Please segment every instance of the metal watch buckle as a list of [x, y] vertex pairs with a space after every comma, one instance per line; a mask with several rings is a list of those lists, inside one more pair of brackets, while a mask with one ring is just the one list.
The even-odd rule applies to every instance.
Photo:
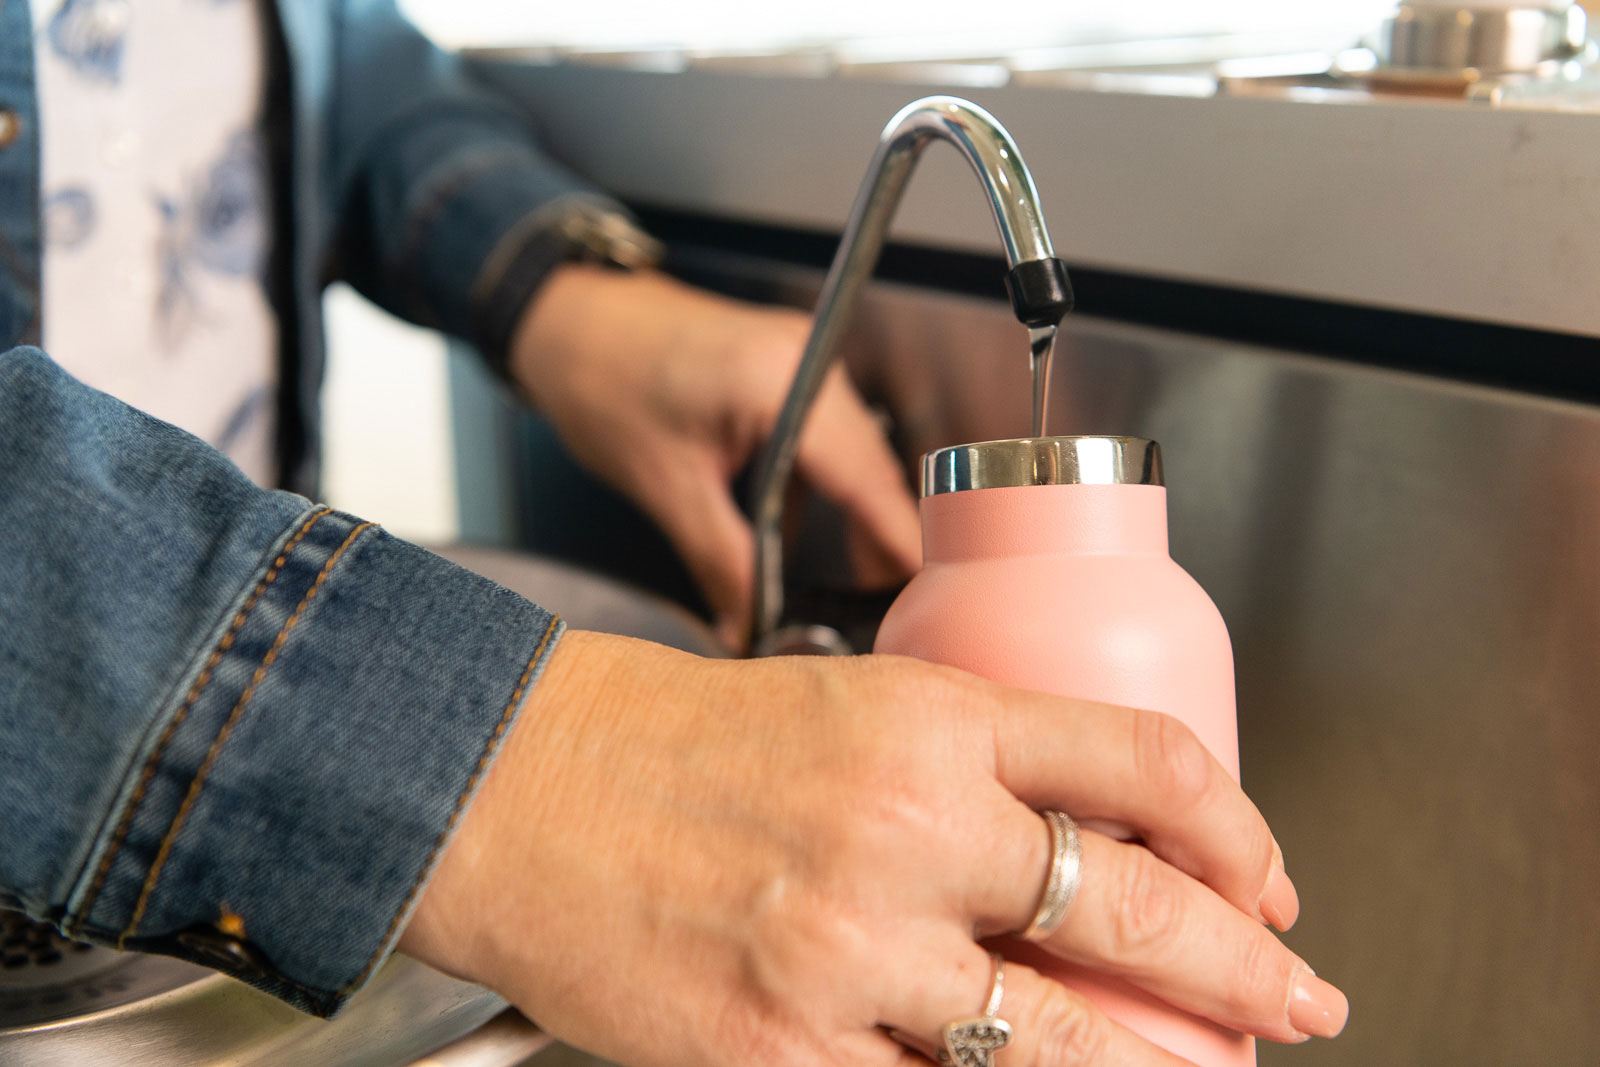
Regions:
[[559, 224], [559, 232], [572, 248], [576, 258], [585, 261], [603, 263], [627, 270], [647, 269], [659, 265], [665, 249], [662, 243], [638, 227], [631, 219], [617, 212], [579, 209], [567, 215]]

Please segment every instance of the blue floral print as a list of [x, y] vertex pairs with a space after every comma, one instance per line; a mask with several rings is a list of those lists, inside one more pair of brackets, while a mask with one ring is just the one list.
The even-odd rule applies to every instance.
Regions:
[[133, 8], [129, 0], [65, 0], [47, 25], [46, 36], [53, 51], [84, 77], [114, 85], [120, 82], [124, 44], [132, 18]]
[[190, 272], [195, 268], [230, 277], [261, 277], [268, 242], [264, 161], [258, 136], [253, 130], [232, 135], [221, 157], [211, 167], [206, 176], [186, 197], [175, 198], [156, 193], [154, 200], [162, 222], [158, 250], [161, 281], [157, 299], [157, 319], [169, 339], [179, 341], [200, 309]]
[[93, 234], [98, 223], [97, 204], [92, 194], [85, 186], [73, 185], [52, 192], [43, 201], [42, 208], [46, 243], [53, 248], [72, 249], [83, 245]]

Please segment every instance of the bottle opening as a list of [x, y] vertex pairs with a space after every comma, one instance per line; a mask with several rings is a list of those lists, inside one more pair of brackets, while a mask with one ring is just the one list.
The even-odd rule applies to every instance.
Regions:
[[957, 445], [925, 453], [922, 463], [922, 496], [976, 489], [1061, 484], [1132, 484], [1160, 486], [1164, 484], [1159, 445], [1152, 440], [1130, 437], [1100, 436], [1063, 436], [1000, 440]]

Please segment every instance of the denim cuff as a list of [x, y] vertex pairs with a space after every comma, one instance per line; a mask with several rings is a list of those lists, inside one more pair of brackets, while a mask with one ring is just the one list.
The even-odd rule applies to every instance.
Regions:
[[559, 637], [561, 620], [523, 598], [352, 516], [316, 507], [297, 519], [270, 550], [159, 717], [68, 901], [65, 929], [89, 940], [182, 958], [227, 972], [306, 1011], [331, 1016], [390, 953], [436, 862]]
[[540, 281], [567, 255], [567, 243], [555, 239], [562, 206], [577, 198], [624, 210], [575, 176], [538, 155], [530, 143], [500, 139], [463, 149], [441, 131], [414, 134], [379, 158], [385, 173], [419, 169], [418, 155], [437, 151], [442, 159], [410, 187], [369, 191], [366, 202], [385, 281], [373, 291], [381, 302], [413, 319], [473, 342], [493, 364], [503, 364], [513, 325]]
[[535, 293], [552, 271], [571, 257], [573, 249], [560, 230], [560, 223], [573, 200], [582, 199], [607, 210], [626, 213], [620, 205], [593, 194], [577, 193], [564, 196], [529, 211], [507, 228], [481, 264], [469, 293], [469, 328], [467, 337], [493, 370], [505, 380], [512, 381], [510, 366], [512, 340], [517, 326]]

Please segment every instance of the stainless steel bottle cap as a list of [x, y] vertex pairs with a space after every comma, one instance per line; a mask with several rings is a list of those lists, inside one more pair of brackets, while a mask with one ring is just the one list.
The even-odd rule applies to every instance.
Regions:
[[976, 489], [1059, 484], [1133, 484], [1164, 485], [1159, 446], [1155, 441], [1133, 437], [1065, 436], [990, 441], [952, 446], [924, 454], [922, 469], [922, 496]]

